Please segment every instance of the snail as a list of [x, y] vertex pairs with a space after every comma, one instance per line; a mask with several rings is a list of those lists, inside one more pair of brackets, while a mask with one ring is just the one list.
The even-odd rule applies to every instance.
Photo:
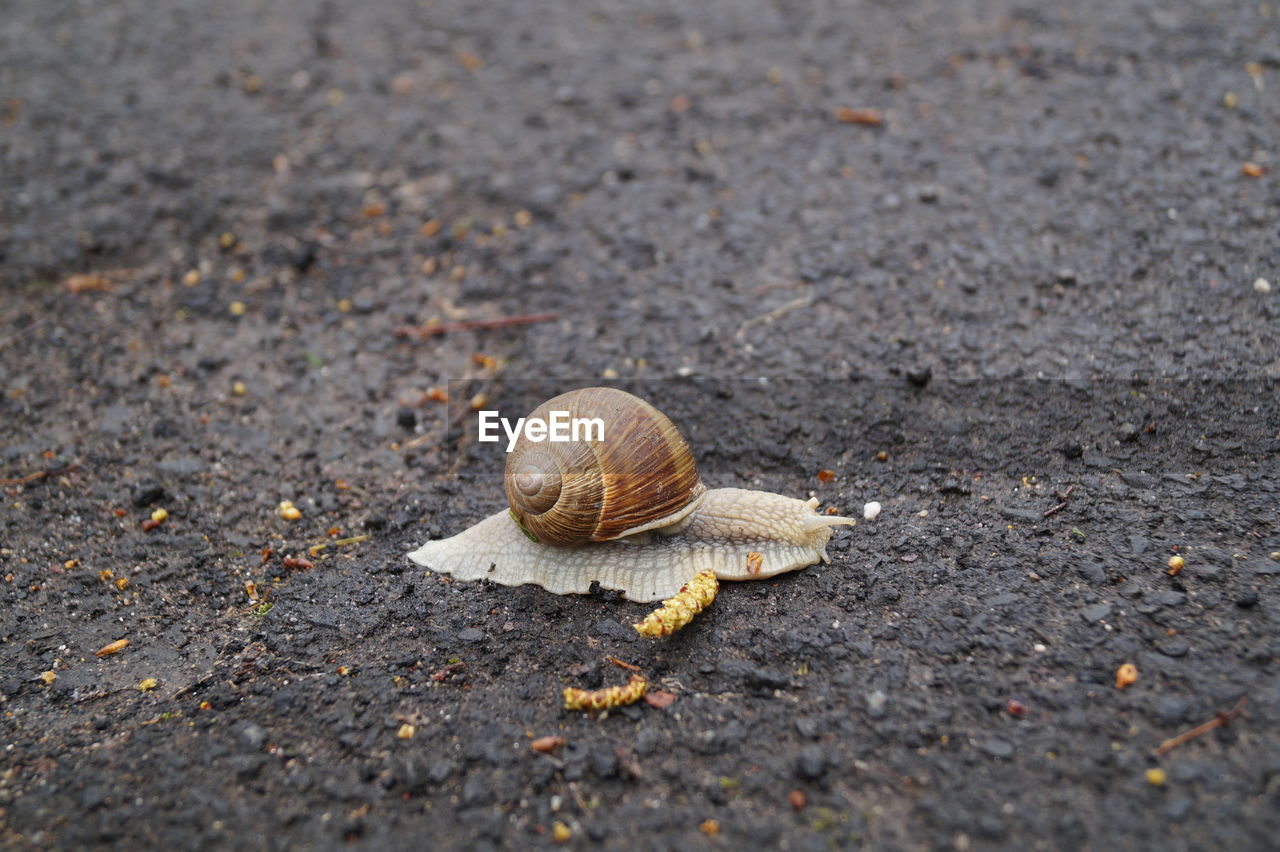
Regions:
[[526, 422], [557, 412], [603, 422], [603, 435], [574, 441], [534, 441], [524, 432], [507, 455], [504, 484], [510, 507], [450, 538], [428, 541], [408, 557], [421, 566], [464, 580], [488, 579], [501, 585], [537, 584], [556, 594], [587, 593], [594, 582], [641, 603], [673, 596], [700, 571], [711, 570], [720, 581], [761, 579], [830, 560], [825, 550], [835, 525], [855, 525], [854, 519], [817, 513], [818, 499], [801, 500], [769, 492], [731, 488], [706, 489], [699, 476], [689, 446], [674, 423], [649, 403], [621, 390], [600, 387], [575, 390], [546, 401], [531, 412]]

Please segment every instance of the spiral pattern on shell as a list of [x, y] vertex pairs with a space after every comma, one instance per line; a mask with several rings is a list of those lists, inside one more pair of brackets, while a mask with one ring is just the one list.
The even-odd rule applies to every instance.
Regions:
[[603, 440], [534, 443], [522, 436], [507, 458], [504, 482], [510, 509], [522, 528], [541, 542], [564, 545], [611, 540], [642, 531], [673, 525], [694, 510], [704, 490], [688, 445], [672, 421], [643, 399], [613, 388], [585, 388], [557, 396], [539, 405], [528, 417], [548, 419], [551, 412], [567, 412], [569, 418], [600, 418], [604, 423]]

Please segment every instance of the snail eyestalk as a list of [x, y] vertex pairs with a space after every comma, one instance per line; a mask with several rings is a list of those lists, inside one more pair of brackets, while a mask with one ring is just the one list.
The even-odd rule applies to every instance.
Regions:
[[719, 584], [714, 572], [706, 570], [695, 575], [675, 596], [664, 601], [661, 607], [633, 626], [641, 635], [651, 637], [662, 637], [670, 635], [687, 625], [715, 600]]

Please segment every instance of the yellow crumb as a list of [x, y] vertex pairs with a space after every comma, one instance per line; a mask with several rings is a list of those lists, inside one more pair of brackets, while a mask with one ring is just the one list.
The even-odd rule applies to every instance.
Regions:
[[594, 691], [572, 688], [563, 689], [564, 707], [570, 710], [604, 710], [631, 704], [639, 700], [647, 690], [647, 681], [641, 674], [634, 674], [626, 686], [616, 686]]
[[713, 572], [708, 570], [700, 572], [681, 588], [677, 595], [664, 601], [661, 607], [648, 615], [644, 620], [633, 625], [642, 636], [658, 637], [670, 635], [685, 626], [714, 600], [718, 590], [718, 582]]

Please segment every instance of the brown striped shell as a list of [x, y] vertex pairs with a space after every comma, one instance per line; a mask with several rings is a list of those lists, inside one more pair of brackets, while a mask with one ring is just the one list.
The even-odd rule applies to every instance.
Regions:
[[572, 391], [543, 402], [528, 417], [548, 419], [551, 412], [566, 411], [569, 418], [600, 418], [604, 424], [603, 440], [560, 442], [528, 440], [523, 433], [507, 457], [504, 482], [511, 513], [526, 532], [540, 542], [563, 545], [612, 540], [643, 531], [673, 526], [694, 511], [705, 490], [686, 442], [673, 422], [646, 401], [620, 390], [600, 387]]

